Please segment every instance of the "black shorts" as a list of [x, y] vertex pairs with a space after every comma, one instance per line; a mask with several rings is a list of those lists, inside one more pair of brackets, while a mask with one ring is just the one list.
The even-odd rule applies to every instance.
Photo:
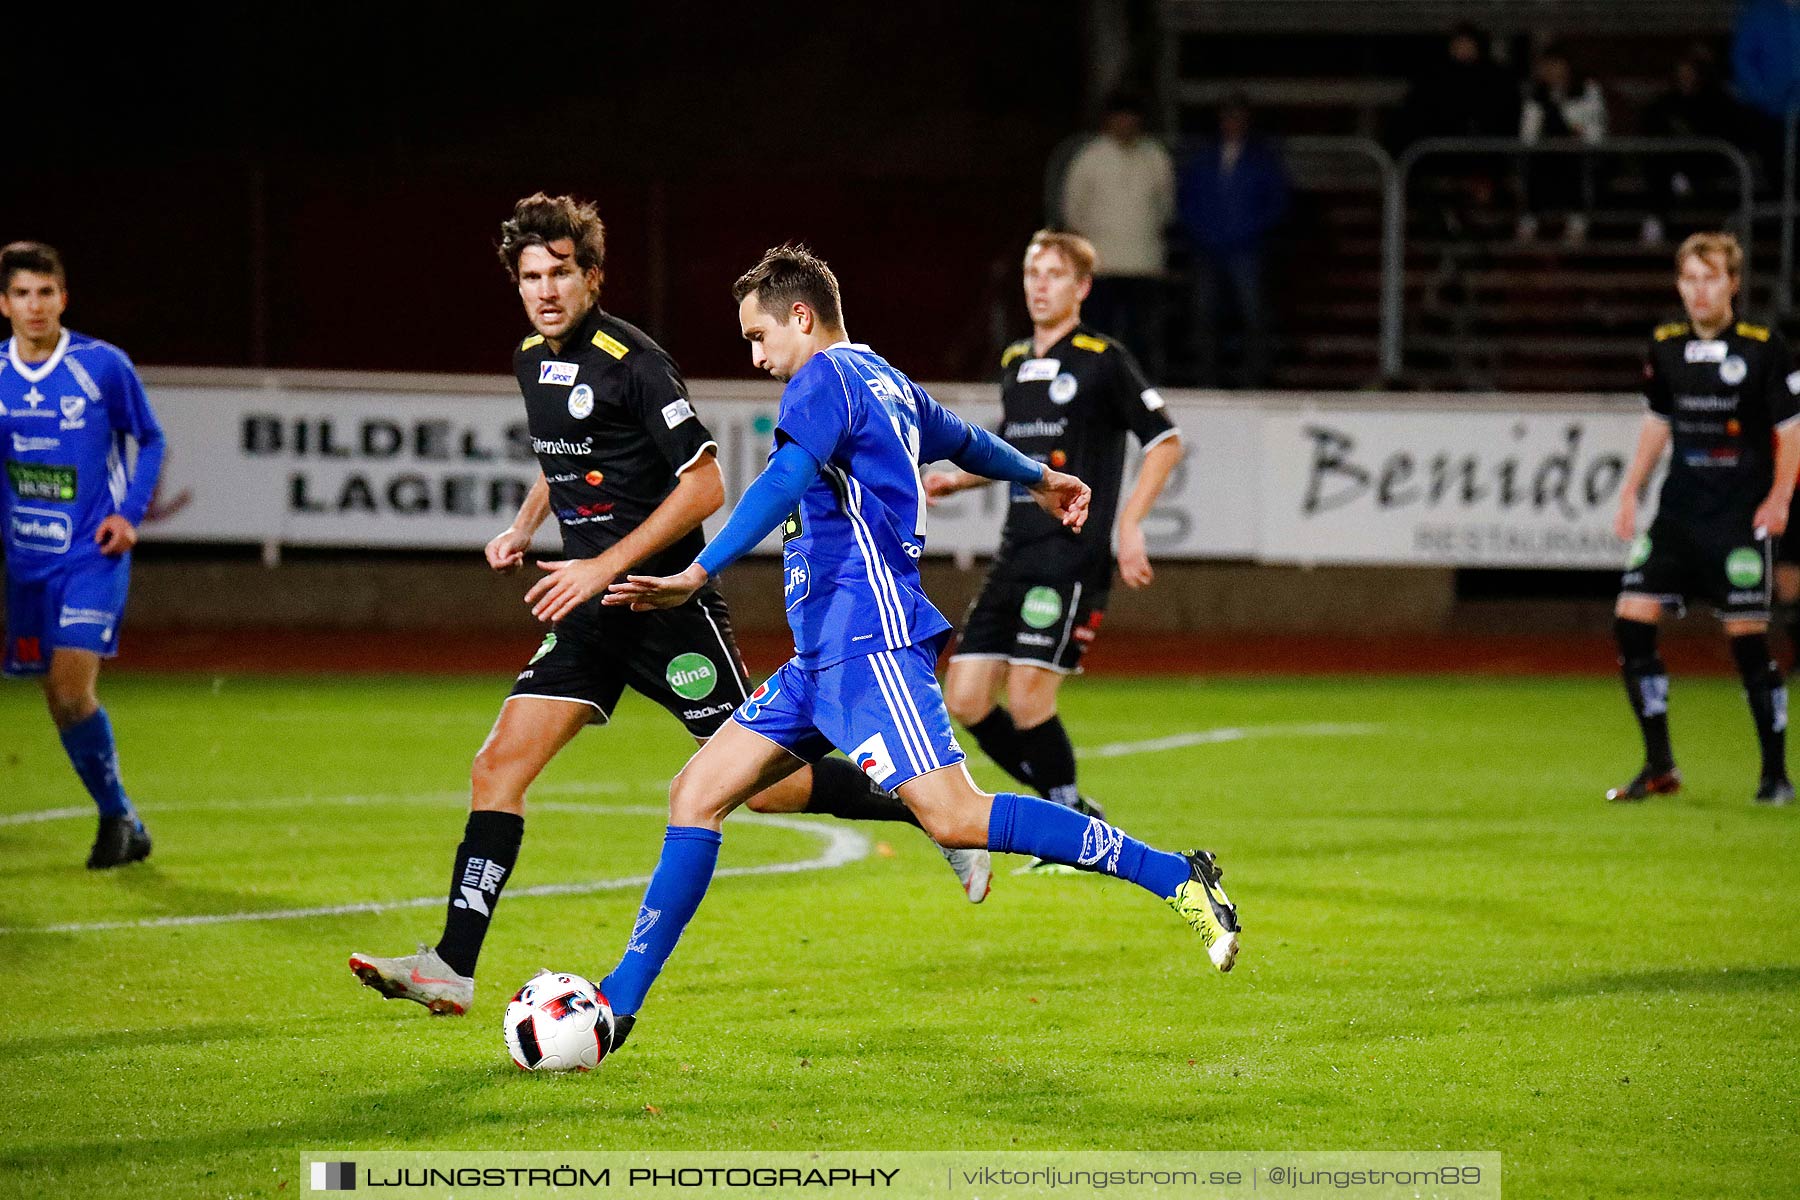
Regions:
[[1633, 542], [1620, 594], [1646, 596], [1671, 607], [1680, 607], [1690, 600], [1707, 600], [1721, 619], [1767, 620], [1770, 613], [1775, 539], [1755, 537], [1747, 517], [1684, 522], [1658, 520]]
[[709, 587], [678, 608], [637, 613], [625, 607], [605, 607], [596, 596], [557, 624], [518, 676], [508, 698], [527, 696], [579, 702], [594, 708], [593, 722], [608, 721], [626, 685], [671, 711], [696, 738], [710, 738], [748, 695], [748, 675], [731, 633], [727, 607], [721, 595]]
[[1000, 659], [1010, 664], [1043, 667], [1065, 674], [1079, 671], [1080, 660], [1098, 632], [1108, 598], [1108, 589], [1091, 581], [1036, 581], [990, 576], [968, 613], [951, 659]]

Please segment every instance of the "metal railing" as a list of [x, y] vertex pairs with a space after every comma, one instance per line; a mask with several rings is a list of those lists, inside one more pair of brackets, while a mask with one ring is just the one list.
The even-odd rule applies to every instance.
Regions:
[[[1380, 370], [1385, 379], [1397, 379], [1403, 374], [1405, 345], [1404, 280], [1408, 180], [1414, 167], [1427, 156], [1481, 156], [1520, 159], [1536, 156], [1642, 156], [1715, 154], [1727, 160], [1734, 169], [1738, 183], [1737, 232], [1747, 263], [1753, 261], [1751, 237], [1754, 208], [1754, 177], [1747, 157], [1735, 146], [1721, 139], [1624, 137], [1591, 143], [1569, 138], [1528, 144], [1513, 138], [1468, 137], [1422, 139], [1407, 148], [1394, 165], [1393, 182], [1384, 201]], [[1791, 259], [1784, 263], [1784, 270], [1791, 270]]]

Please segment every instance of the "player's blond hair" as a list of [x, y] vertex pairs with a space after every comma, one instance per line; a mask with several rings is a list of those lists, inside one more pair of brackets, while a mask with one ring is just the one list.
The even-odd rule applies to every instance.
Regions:
[[1034, 251], [1042, 249], [1053, 249], [1060, 252], [1073, 269], [1078, 279], [1090, 278], [1096, 269], [1098, 257], [1096, 250], [1089, 240], [1078, 234], [1041, 228], [1032, 236], [1025, 254], [1027, 260]]
[[1687, 258], [1698, 257], [1707, 262], [1721, 261], [1729, 277], [1735, 280], [1741, 278], [1743, 262], [1743, 251], [1735, 236], [1725, 232], [1702, 232], [1691, 235], [1682, 242], [1675, 255], [1675, 263], [1678, 274]]

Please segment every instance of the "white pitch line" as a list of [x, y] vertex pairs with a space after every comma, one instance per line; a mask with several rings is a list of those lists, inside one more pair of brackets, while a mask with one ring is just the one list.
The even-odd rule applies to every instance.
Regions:
[[[1076, 751], [1078, 758], [1110, 758], [1261, 738], [1363, 736], [1379, 732], [1382, 726], [1364, 723], [1313, 723], [1216, 728], [1138, 741], [1109, 743]], [[308, 806], [358, 806], [391, 803], [459, 803], [467, 801], [467, 790], [420, 793], [385, 793], [320, 796], [309, 795], [222, 801], [156, 803], [152, 812], [230, 811]], [[629, 790], [629, 785], [616, 780], [535, 784], [529, 794], [533, 796], [554, 795], [613, 794]], [[90, 805], [0, 815], [0, 827], [4, 827], [94, 816], [95, 811]], [[533, 808], [555, 811], [551, 804], [532, 804]]]
[[[73, 933], [138, 928], [182, 927], [376, 913], [443, 904], [442, 895], [399, 900], [262, 911], [158, 917], [131, 921], [72, 923], [33, 927], [0, 927], [0, 935], [27, 933]], [[1365, 736], [1380, 731], [1378, 724], [1315, 723], [1217, 728], [1130, 742], [1108, 743], [1077, 752], [1080, 758], [1110, 758], [1261, 738]], [[868, 857], [869, 840], [852, 829], [742, 810], [737, 821], [790, 829], [825, 838], [824, 850], [812, 859], [717, 870], [717, 877], [778, 874], [830, 869]], [[214, 811], [322, 805], [352, 806], [385, 803], [466, 801], [467, 791], [426, 793], [312, 796], [158, 805], [154, 811]], [[648, 885], [649, 875], [604, 880], [540, 885], [508, 892], [514, 896], [579, 895]], [[667, 808], [646, 806], [598, 806], [548, 800], [533, 804], [535, 810], [666, 816]], [[0, 827], [92, 816], [91, 806], [0, 815]], [[537, 796], [624, 791], [628, 785], [615, 781], [539, 785], [531, 790]]]
[[93, 804], [80, 807], [42, 810], [0, 815], [0, 826], [7, 826], [46, 822], [64, 819], [72, 819], [86, 816], [92, 818], [98, 814]]
[[[115, 930], [205, 926], [260, 921], [288, 920], [382, 912], [443, 905], [443, 895], [396, 900], [274, 910], [159, 917], [136, 920], [62, 924], [25, 927], [0, 927], [0, 935], [28, 933], [77, 933]], [[872, 849], [866, 836], [839, 824], [828, 825], [745, 811], [734, 818], [740, 822], [788, 829], [824, 839], [822, 851], [812, 858], [787, 862], [718, 869], [715, 878], [783, 874], [832, 869], [866, 858]], [[611, 879], [543, 885], [509, 890], [508, 897], [581, 895], [647, 886], [651, 876], [641, 875]], [[667, 810], [659, 806], [597, 806], [547, 802], [537, 807], [543, 809], [623, 815], [667, 817]]]
[[[455, 791], [355, 794], [328, 796], [305, 795], [214, 801], [178, 801], [154, 804], [150, 810], [151, 816], [168, 812], [194, 812], [243, 811], [311, 806], [358, 806], [411, 803], [468, 803], [468, 790]], [[556, 795], [613, 794], [630, 790], [627, 784], [614, 780], [596, 782], [572, 782], [533, 785], [528, 795]], [[0, 827], [96, 816], [96, 810], [91, 805], [0, 815]]]
[[1077, 751], [1078, 758], [1110, 758], [1190, 747], [1264, 738], [1364, 736], [1378, 732], [1382, 727], [1372, 724], [1332, 723], [1315, 723], [1235, 727], [1202, 730], [1139, 741], [1110, 743]]

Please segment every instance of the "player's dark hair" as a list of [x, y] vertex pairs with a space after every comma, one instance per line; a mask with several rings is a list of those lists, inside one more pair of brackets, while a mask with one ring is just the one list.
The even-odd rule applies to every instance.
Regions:
[[511, 277], [517, 282], [519, 260], [525, 248], [538, 245], [550, 252], [549, 244], [566, 238], [573, 242], [575, 263], [582, 271], [602, 269], [605, 255], [604, 226], [594, 205], [568, 195], [551, 197], [540, 191], [517, 202], [512, 217], [502, 223], [499, 254]]
[[843, 325], [841, 297], [837, 279], [827, 264], [803, 245], [786, 244], [767, 250], [759, 262], [735, 281], [732, 288], [733, 299], [741, 303], [746, 296], [755, 293], [760, 307], [784, 325], [787, 321], [792, 303], [803, 303], [810, 307], [824, 326], [830, 329], [841, 329]]
[[9, 288], [13, 277], [17, 272], [24, 271], [52, 276], [66, 288], [66, 275], [61, 257], [54, 248], [45, 243], [30, 241], [16, 241], [0, 248], [0, 289]]

